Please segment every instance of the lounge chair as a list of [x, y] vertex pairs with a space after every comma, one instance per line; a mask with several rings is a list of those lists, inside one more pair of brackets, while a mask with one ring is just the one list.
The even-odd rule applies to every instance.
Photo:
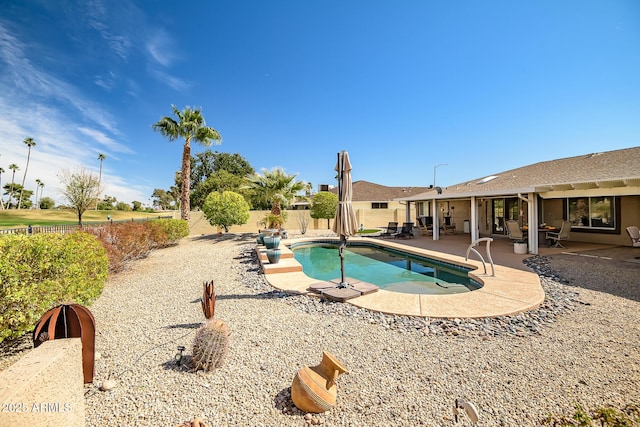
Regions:
[[387, 227], [386, 230], [380, 235], [384, 238], [387, 237], [391, 237], [395, 236], [398, 232], [398, 223], [396, 222], [389, 222]]
[[526, 234], [520, 227], [519, 223], [514, 220], [507, 220], [506, 223], [508, 237], [515, 242], [524, 242], [527, 238]]
[[559, 232], [546, 232], [546, 238], [556, 242], [551, 247], [558, 248], [564, 248], [560, 241], [565, 241], [569, 239], [570, 235], [571, 227], [571, 221], [564, 221]]
[[423, 216], [417, 218], [420, 234], [425, 236], [429, 235], [433, 233], [433, 218], [430, 216]]
[[450, 232], [451, 234], [455, 234], [456, 228], [456, 224], [451, 222], [451, 217], [445, 215], [444, 219], [444, 223], [443, 228], [444, 234], [448, 234]]
[[626, 228], [626, 230], [631, 239], [633, 248], [634, 247], [640, 247], [640, 229], [636, 226], [630, 226]]
[[413, 222], [405, 222], [402, 227], [401, 231], [394, 236], [397, 238], [413, 238], [414, 236], [413, 232], [414, 224]]

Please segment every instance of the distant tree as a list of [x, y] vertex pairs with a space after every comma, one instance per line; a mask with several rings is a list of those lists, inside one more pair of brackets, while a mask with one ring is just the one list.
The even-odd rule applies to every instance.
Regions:
[[[100, 161], [99, 176], [99, 183], [101, 186], [101, 179], [103, 162], [106, 158], [106, 155], [100, 152], [97, 159]], [[96, 205], [96, 210], [97, 208], [97, 203]]]
[[44, 187], [45, 185], [43, 181], [40, 181], [38, 184], [38, 185], [40, 188], [40, 198], [42, 198], [43, 192]]
[[40, 179], [36, 179], [35, 181], [36, 183], [35, 198], [35, 202], [36, 210], [38, 207], [38, 194], [40, 187], [41, 181]]
[[204, 152], [198, 153], [192, 158], [191, 165], [191, 189], [190, 198], [191, 208], [201, 208], [207, 195], [213, 191], [233, 191], [242, 194], [246, 196], [248, 192], [240, 188], [245, 184], [244, 178], [248, 175], [253, 174], [255, 171], [248, 161], [238, 154], [234, 154], [215, 152], [206, 149]]
[[185, 220], [189, 220], [190, 212], [190, 191], [191, 139], [205, 146], [209, 146], [213, 142], [220, 143], [221, 137], [218, 131], [213, 128], [206, 126], [205, 119], [201, 113], [201, 109], [192, 109], [188, 106], [180, 112], [173, 104], [172, 106], [173, 114], [177, 117], [177, 121], [170, 117], [166, 116], [162, 118], [156, 123], [152, 125], [153, 130], [159, 132], [171, 141], [181, 138], [185, 139], [183, 150], [181, 174], [182, 178], [180, 206], [181, 212], [181, 219]]
[[121, 211], [131, 211], [132, 209], [131, 205], [128, 204], [124, 202], [117, 202], [115, 206], [116, 210]]
[[[24, 140], [23, 143], [27, 145], [28, 149], [28, 155], [26, 165], [23, 176], [22, 184], [22, 189], [24, 189], [25, 181], [30, 159], [30, 154], [31, 148], [35, 146], [36, 144], [33, 138], [29, 137]], [[21, 190], [18, 206], [22, 206], [22, 201], [23, 193]]]
[[244, 176], [235, 175], [225, 170], [221, 170], [215, 172], [203, 182], [199, 183], [191, 194], [191, 206], [202, 208], [207, 195], [214, 191], [220, 192], [231, 191], [241, 194], [247, 198], [248, 191], [241, 189], [246, 184], [246, 180]]
[[30, 198], [34, 191], [24, 189], [20, 184], [15, 183], [13, 184], [5, 184], [4, 188], [5, 192], [4, 194], [8, 194], [16, 200], [20, 201], [19, 196], [22, 192], [23, 195], [22, 200], [20, 205], [15, 204], [16, 209], [27, 209], [31, 207], [33, 203]]
[[76, 212], [78, 219], [78, 223], [82, 226], [82, 216], [84, 212], [91, 207], [95, 199], [101, 191], [98, 177], [85, 169], [79, 168], [76, 172], [72, 172], [67, 169], [61, 171], [59, 178], [64, 187], [61, 192], [68, 202], [70, 207]]
[[55, 202], [52, 198], [48, 197], [41, 197], [39, 204], [40, 209], [53, 209], [55, 206]]
[[[10, 170], [12, 170], [12, 175], [11, 188], [13, 188], [14, 180], [15, 176], [15, 172], [20, 169], [19, 168], [18, 165], [14, 164], [11, 164], [9, 167]], [[12, 196], [13, 193], [6, 193], [4, 194], [9, 194], [9, 198], [7, 202], [7, 208], [9, 209], [11, 204]]]
[[132, 203], [133, 211], [142, 211], [142, 203], [138, 201], [133, 201]]
[[152, 202], [154, 207], [165, 210], [170, 210], [172, 206], [171, 207], [172, 201], [175, 205], [176, 200], [172, 194], [163, 189], [154, 189], [152, 196]]
[[205, 216], [209, 221], [211, 225], [222, 227], [227, 233], [232, 225], [241, 225], [247, 223], [250, 215], [250, 207], [242, 195], [231, 191], [226, 191], [222, 193], [213, 192], [208, 195], [203, 206], [203, 212]]
[[[3, 185], [4, 194], [9, 196], [9, 201], [14, 199], [17, 201], [20, 193], [22, 189], [22, 185], [15, 183], [12, 183]], [[17, 202], [11, 202], [7, 202], [7, 207], [8, 209], [12, 207], [18, 208]]]
[[118, 202], [116, 198], [108, 195], [105, 195], [104, 199], [98, 202], [96, 207], [100, 210], [111, 210], [115, 209]]
[[317, 193], [312, 197], [312, 201], [310, 209], [310, 216], [315, 219], [327, 219], [327, 227], [329, 229], [330, 219], [335, 218], [338, 204], [338, 196], [332, 192], [322, 191]]

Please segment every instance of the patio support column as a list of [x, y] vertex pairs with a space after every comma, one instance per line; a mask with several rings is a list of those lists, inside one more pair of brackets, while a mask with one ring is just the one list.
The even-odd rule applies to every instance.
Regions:
[[432, 199], [432, 207], [433, 225], [432, 232], [433, 236], [433, 240], [439, 240], [439, 230], [438, 209], [438, 204], [436, 199]]
[[407, 201], [405, 218], [405, 222], [411, 222], [411, 213], [410, 209], [411, 203], [410, 201]]
[[539, 208], [538, 203], [538, 199], [535, 193], [528, 193], [528, 228], [529, 236], [528, 234], [529, 252], [532, 254], [539, 254], [539, 242], [538, 235], [539, 237], [538, 229], [539, 231], [538, 217], [539, 219], [538, 212]]
[[477, 201], [476, 196], [471, 196], [471, 200], [470, 221], [471, 242], [473, 242], [479, 238], [478, 216]]

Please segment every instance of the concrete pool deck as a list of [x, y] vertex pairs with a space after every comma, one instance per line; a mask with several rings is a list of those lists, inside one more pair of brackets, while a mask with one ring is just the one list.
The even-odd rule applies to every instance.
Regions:
[[[510, 315], [537, 308], [544, 300], [545, 296], [538, 275], [532, 272], [495, 264], [495, 276], [491, 275], [491, 267], [485, 254], [485, 247], [476, 247], [487, 263], [485, 275], [482, 263], [475, 254], [471, 254], [468, 260], [461, 256], [431, 250], [400, 243], [404, 241], [353, 237], [348, 241], [371, 243], [438, 260], [472, 268], [469, 275], [484, 285], [481, 289], [461, 294], [443, 295], [422, 295], [401, 293], [383, 290], [351, 299], [347, 303], [371, 310], [391, 314], [441, 318], [477, 318]], [[309, 286], [320, 281], [304, 275], [300, 264], [295, 260], [289, 246], [295, 243], [322, 240], [334, 240], [338, 238], [312, 237], [306, 238], [283, 240], [280, 245], [282, 256], [278, 264], [269, 264], [261, 246], [257, 248], [260, 260], [267, 282], [275, 288], [290, 293], [314, 296], [318, 295], [308, 291]]]

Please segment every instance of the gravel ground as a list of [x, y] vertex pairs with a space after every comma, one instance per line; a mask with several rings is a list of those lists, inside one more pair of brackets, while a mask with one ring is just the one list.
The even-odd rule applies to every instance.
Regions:
[[[529, 264], [540, 273], [548, 299], [539, 310], [516, 316], [476, 320], [415, 318], [383, 315], [336, 303], [274, 291], [264, 282], [254, 252], [254, 240], [249, 234], [193, 237], [174, 247], [155, 252], [109, 280], [101, 297], [90, 307], [96, 319], [98, 359], [94, 384], [86, 386], [86, 425], [174, 426], [198, 416], [212, 426], [302, 426], [310, 424], [333, 426], [428, 426], [472, 425], [466, 416], [455, 424], [452, 407], [458, 397], [473, 402], [480, 412], [480, 426], [538, 426], [547, 414], [572, 414], [577, 403], [589, 409], [610, 405], [617, 408], [640, 403], [640, 291], [637, 280], [640, 264], [617, 265], [600, 258], [535, 257]], [[196, 330], [204, 319], [200, 305], [203, 281], [213, 280], [216, 288], [216, 316], [228, 322], [232, 332], [229, 354], [223, 366], [210, 374], [194, 373], [174, 361], [178, 346], [185, 346], [188, 356]], [[324, 414], [301, 414], [290, 401], [290, 385], [301, 366], [318, 364], [323, 350], [329, 351], [350, 370], [338, 379], [338, 405]], [[100, 392], [98, 386], [109, 377], [117, 380], [115, 389]], [[598, 274], [586, 274], [585, 266], [598, 262]]]

